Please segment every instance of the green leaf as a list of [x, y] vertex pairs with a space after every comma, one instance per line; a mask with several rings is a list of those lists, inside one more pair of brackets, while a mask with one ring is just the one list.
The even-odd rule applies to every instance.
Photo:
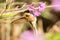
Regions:
[[55, 33], [51, 34], [52, 33], [47, 33], [46, 36], [46, 40], [60, 40], [60, 34], [59, 33]]
[[51, 33], [47, 33], [46, 36], [46, 40], [51, 40], [53, 36], [53, 34]]
[[9, 12], [11, 13], [7, 12], [9, 13], [4, 13], [2, 14], [4, 15], [0, 16], [1, 19], [1, 17], [4, 18], [8, 18], [13, 16], [17, 14], [19, 12]]

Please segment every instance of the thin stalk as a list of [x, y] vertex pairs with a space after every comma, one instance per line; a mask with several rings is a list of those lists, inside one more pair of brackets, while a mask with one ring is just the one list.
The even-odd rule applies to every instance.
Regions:
[[36, 24], [33, 23], [34, 30], [33, 28], [33, 30], [36, 35], [37, 35], [38, 31], [37, 32]]
[[35, 36], [36, 34], [37, 36], [38, 32], [36, 25], [36, 20], [32, 22], [33, 29], [34, 33]]
[[12, 20], [8, 19], [7, 18], [6, 22], [5, 26], [6, 24], [6, 40], [10, 40], [10, 27], [11, 29], [10, 22]]
[[1, 19], [0, 20], [1, 25], [0, 23], [1, 27], [1, 30], [0, 28], [1, 32], [1, 40], [5, 40], [6, 36], [5, 38], [5, 26], [3, 21], [5, 20]]
[[43, 23], [42, 19], [39, 19], [38, 22], [38, 30], [39, 34], [44, 34], [43, 27]]
[[46, 8], [56, 7], [60, 7], [60, 5], [48, 5], [50, 6], [46, 6]]

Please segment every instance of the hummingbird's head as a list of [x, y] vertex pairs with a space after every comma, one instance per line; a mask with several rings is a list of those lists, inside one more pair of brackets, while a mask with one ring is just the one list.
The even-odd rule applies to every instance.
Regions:
[[36, 20], [36, 17], [32, 15], [34, 14], [29, 13], [26, 13], [22, 16], [25, 17], [28, 21], [32, 21], [31, 22]]

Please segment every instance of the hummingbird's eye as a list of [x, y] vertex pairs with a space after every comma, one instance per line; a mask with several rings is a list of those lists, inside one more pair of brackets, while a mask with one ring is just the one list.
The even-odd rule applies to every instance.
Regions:
[[29, 15], [26, 15], [26, 17], [29, 17]]

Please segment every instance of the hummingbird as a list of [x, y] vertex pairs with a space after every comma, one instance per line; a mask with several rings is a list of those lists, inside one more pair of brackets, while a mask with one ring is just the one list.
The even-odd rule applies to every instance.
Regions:
[[37, 34], [37, 30], [36, 23], [37, 19], [36, 16], [32, 15], [34, 14], [29, 13], [25, 13], [23, 16], [23, 18], [25, 18], [32, 26], [33, 31]]

